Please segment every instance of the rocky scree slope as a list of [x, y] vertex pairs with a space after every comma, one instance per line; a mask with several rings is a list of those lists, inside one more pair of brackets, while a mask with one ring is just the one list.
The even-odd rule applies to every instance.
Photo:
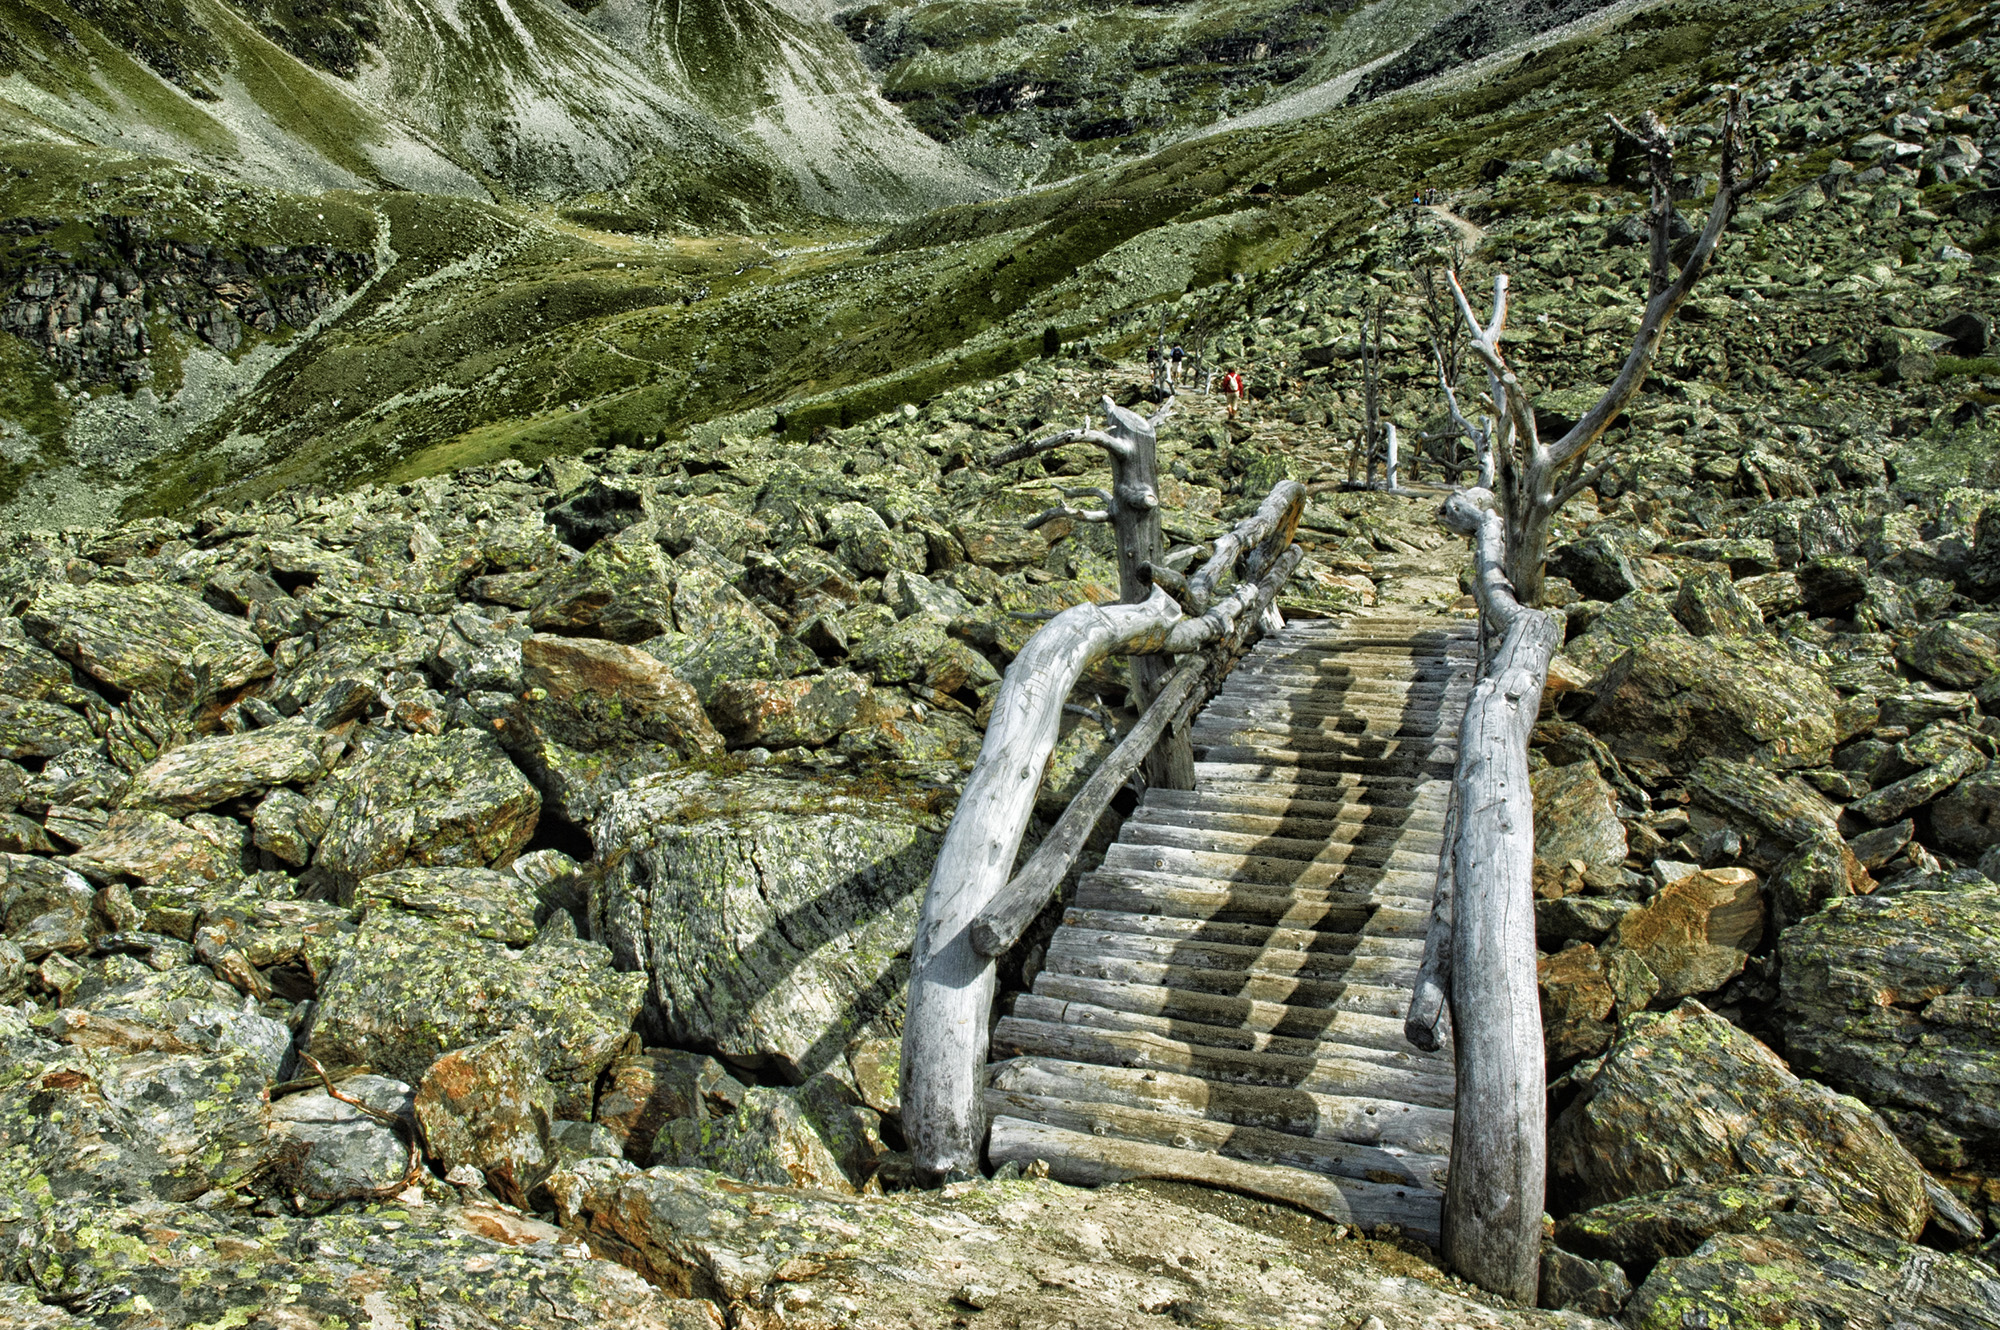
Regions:
[[[1411, 1252], [1258, 1204], [1222, 1208], [1193, 1194], [1096, 1196], [1019, 1178], [886, 1198], [908, 1176], [896, 1123], [896, 1021], [914, 908], [1001, 665], [1050, 610], [1107, 595], [1111, 563], [1095, 528], [1020, 528], [1056, 475], [1101, 481], [1086, 447], [987, 476], [951, 461], [1013, 432], [978, 424], [1079, 403], [1078, 384], [1053, 366], [938, 405], [963, 415], [786, 451], [741, 438], [702, 452], [621, 449], [532, 471], [513, 463], [400, 486], [17, 540], [0, 566], [0, 752], [7, 811], [0, 860], [0, 1160], [6, 1315], [32, 1325], [191, 1325], [276, 1315], [302, 1325], [439, 1314], [469, 1325], [949, 1324], [978, 1309], [1138, 1323], [1347, 1325], [1361, 1309], [1390, 1325], [1556, 1326], [1581, 1320], [1487, 1306]], [[1384, 554], [1429, 565], [1447, 544], [1405, 500], [1330, 495], [1307, 516], [1313, 555], [1285, 600], [1295, 613], [1332, 612], [1374, 596]], [[1288, 460], [1226, 429], [1211, 398], [1165, 446], [1176, 541], [1205, 540], [1284, 472]], [[1108, 747], [1123, 678], [1107, 668], [1088, 679], [1044, 791], [1047, 817]]]

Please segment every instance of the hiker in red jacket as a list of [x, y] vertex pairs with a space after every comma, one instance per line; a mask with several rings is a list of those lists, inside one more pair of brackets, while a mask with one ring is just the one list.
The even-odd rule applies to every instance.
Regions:
[[1222, 386], [1226, 398], [1227, 418], [1234, 419], [1237, 415], [1239, 406], [1246, 391], [1245, 379], [1240, 370], [1232, 368], [1223, 375]]

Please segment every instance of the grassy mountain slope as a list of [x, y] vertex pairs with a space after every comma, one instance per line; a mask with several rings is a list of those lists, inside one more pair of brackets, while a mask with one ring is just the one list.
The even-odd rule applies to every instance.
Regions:
[[[1955, 22], [1956, 6], [1939, 2], [1898, 42], [1901, 7], [1860, 7], [1833, 21], [1821, 3], [1743, 5], [1673, 0], [1460, 79], [1294, 122], [1190, 141], [1049, 190], [940, 210], [882, 235], [827, 227], [758, 239], [612, 231], [596, 209], [555, 212], [395, 194], [340, 195], [354, 234], [379, 236], [380, 270], [309, 331], [251, 340], [231, 357], [266, 356], [253, 384], [211, 415], [128, 448], [123, 471], [96, 490], [137, 511], [198, 506], [302, 484], [401, 478], [507, 457], [525, 459], [689, 432], [777, 430], [792, 438], [847, 425], [1013, 369], [1039, 354], [1044, 328], [1101, 352], [1129, 350], [1163, 323], [1185, 336], [1230, 329], [1229, 352], [1273, 373], [1279, 356], [1257, 330], [1306, 275], [1330, 263], [1399, 265], [1388, 236], [1403, 223], [1393, 205], [1413, 180], [1482, 193], [1486, 230], [1498, 236], [1538, 215], [1635, 211], [1641, 200], [1617, 186], [1574, 186], [1534, 169], [1481, 188], [1494, 163], [1539, 162], [1556, 149], [1603, 140], [1603, 116], [1653, 106], [1698, 121], [1715, 81], [1827, 52], [1914, 50]], [[1810, 95], [1772, 88], [1774, 148], [1786, 153], [1774, 191], [1796, 190], [1824, 173], [1842, 146], [1814, 138]], [[17, 429], [63, 466], [80, 465], [64, 403], [16, 357], [17, 398], [56, 403]], [[1772, 311], [1788, 356], [1807, 349], [1826, 315], [1809, 301]], [[82, 181], [50, 211], [111, 211]], [[312, 200], [270, 193], [254, 206], [291, 216]], [[180, 334], [191, 365], [229, 360]], [[1593, 354], [1616, 357], [1617, 331], [1592, 333]], [[107, 413], [101, 390], [85, 415]]]

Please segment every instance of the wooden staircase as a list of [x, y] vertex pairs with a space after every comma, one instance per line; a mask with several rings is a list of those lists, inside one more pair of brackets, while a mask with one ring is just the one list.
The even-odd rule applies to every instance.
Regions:
[[1473, 622], [1383, 614], [1291, 624], [1249, 652], [1195, 722], [1196, 790], [1149, 790], [1096, 871], [1084, 878], [1029, 993], [1019, 995], [993, 1032], [988, 1155], [992, 1165], [1045, 1161], [1053, 1177], [1085, 1186], [1147, 1176], [1207, 1183], [1287, 1201], [1364, 1228], [1389, 1223], [1436, 1245], [1452, 1134], [1454, 1079], [1451, 1046], [1427, 1055], [1407, 1044], [1402, 1031], [1435, 885], [1456, 737], [1478, 655]]

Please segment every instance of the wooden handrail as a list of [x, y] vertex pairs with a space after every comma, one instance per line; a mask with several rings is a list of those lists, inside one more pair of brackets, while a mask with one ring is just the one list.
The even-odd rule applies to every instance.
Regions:
[[[1306, 500], [1302, 484], [1282, 481], [1253, 516], [1217, 542], [1217, 554], [1257, 574], [1218, 602], [1187, 613], [1166, 589], [1162, 559], [1136, 557], [1157, 550], [1141, 538], [1119, 546], [1124, 584], [1136, 603], [1072, 606], [1033, 634], [1004, 675], [980, 753], [942, 843], [926, 892], [912, 954], [901, 1068], [903, 1123], [919, 1174], [932, 1180], [971, 1175], [979, 1166], [985, 1129], [982, 1095], [997, 955], [1023, 931], [1063, 878], [1105, 803], [1172, 730], [1184, 734], [1183, 712], [1203, 679], [1211, 680], [1264, 617], [1301, 556], [1290, 545]], [[1083, 672], [1108, 655], [1160, 658], [1201, 653], [1201, 657], [1140, 680], [1141, 727], [1120, 744], [1071, 805], [1043, 848], [1018, 877], [1011, 873], [1037, 792], [1058, 738], [1063, 704]], [[1125, 511], [1158, 507], [1142, 467], [1114, 488], [1134, 495]], [[1114, 439], [1133, 430], [1138, 418], [1116, 411]], [[1149, 430], [1141, 461], [1151, 462]], [[1039, 444], [1009, 451], [1028, 456]]]
[[1526, 748], [1561, 632], [1552, 616], [1521, 604], [1504, 574], [1507, 532], [1494, 495], [1483, 489], [1452, 495], [1440, 514], [1447, 526], [1474, 539], [1475, 596], [1493, 649], [1485, 656], [1462, 722], [1445, 846], [1424, 961], [1405, 1027], [1412, 1042], [1426, 1049], [1438, 1047], [1439, 998], [1448, 1000], [1452, 1018], [1456, 1092], [1451, 1169], [1443, 1213], [1444, 1256], [1452, 1271], [1483, 1287], [1528, 1304], [1537, 1296], [1546, 1166], [1546, 1071], [1537, 982], [1532, 873], [1535, 835]]

